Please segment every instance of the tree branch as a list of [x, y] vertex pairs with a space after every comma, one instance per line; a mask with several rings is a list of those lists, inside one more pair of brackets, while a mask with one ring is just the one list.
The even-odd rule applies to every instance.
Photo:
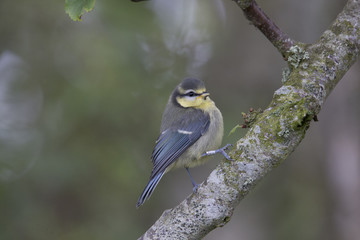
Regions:
[[[267, 173], [277, 166], [291, 154], [302, 140], [310, 125], [311, 120], [318, 114], [324, 102], [338, 82], [357, 59], [360, 45], [360, 4], [358, 0], [349, 0], [330, 28], [324, 32], [319, 41], [312, 45], [297, 44], [290, 47], [285, 45], [287, 37], [276, 29], [270, 21], [266, 21], [269, 27], [275, 29], [278, 34], [274, 39], [279, 39], [285, 44], [277, 49], [289, 48], [288, 53], [287, 61], [292, 65], [292, 71], [284, 80], [284, 85], [275, 91], [273, 99], [269, 106], [256, 120], [245, 136], [238, 141], [230, 154], [234, 162], [224, 161], [212, 172], [205, 182], [201, 184], [196, 193], [189, 196], [182, 203], [170, 210], [166, 210], [155, 223], [140, 239], [200, 239], [212, 230], [226, 224], [230, 219], [236, 206], [255, 186]], [[240, 2], [254, 4], [254, 1], [236, 1], [239, 6], [243, 8]], [[262, 31], [272, 33], [271, 29]]]
[[264, 34], [269, 41], [275, 46], [282, 55], [285, 60], [288, 56], [288, 52], [295, 43], [296, 42], [292, 39], [285, 33], [279, 29], [276, 25], [262, 10], [254, 0], [233, 0], [243, 11], [247, 19]]

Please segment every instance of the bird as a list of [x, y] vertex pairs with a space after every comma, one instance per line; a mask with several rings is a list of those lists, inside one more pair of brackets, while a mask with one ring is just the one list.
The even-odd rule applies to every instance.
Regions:
[[149, 181], [139, 198], [136, 207], [138, 208], [149, 198], [164, 174], [175, 168], [184, 167], [188, 173], [193, 186], [193, 191], [196, 192], [198, 185], [193, 179], [188, 169], [202, 164], [206, 161], [208, 156], [220, 153], [225, 156], [228, 160], [232, 160], [225, 151], [229, 148], [230, 144], [218, 149], [221, 144], [223, 136], [223, 118], [221, 113], [209, 96], [209, 92], [207, 92], [203, 81], [195, 78], [185, 78], [182, 82], [175, 87], [169, 98], [162, 117], [160, 131], [160, 135], [157, 140], [151, 156], [153, 167]]

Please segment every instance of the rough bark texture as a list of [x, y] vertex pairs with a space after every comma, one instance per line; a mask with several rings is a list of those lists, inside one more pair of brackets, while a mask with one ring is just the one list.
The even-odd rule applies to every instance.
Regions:
[[[339, 81], [356, 60], [359, 54], [360, 38], [360, 3], [356, 0], [350, 0], [328, 30], [324, 32], [319, 41], [311, 45], [296, 43], [289, 48], [286, 59], [289, 63], [290, 69], [288, 73], [284, 73], [282, 87], [275, 91], [273, 99], [268, 108], [258, 116], [245, 136], [238, 141], [230, 153], [231, 157], [237, 161], [224, 161], [213, 171], [207, 179], [198, 189], [197, 193], [189, 196], [182, 203], [170, 210], [166, 210], [155, 223], [140, 239], [200, 239], [212, 230], [226, 224], [230, 219], [235, 208], [239, 203], [267, 173], [277, 166], [291, 154], [301, 141], [310, 125], [310, 123], [319, 112], [324, 102]], [[253, 1], [235, 1], [240, 7], [253, 3]]]

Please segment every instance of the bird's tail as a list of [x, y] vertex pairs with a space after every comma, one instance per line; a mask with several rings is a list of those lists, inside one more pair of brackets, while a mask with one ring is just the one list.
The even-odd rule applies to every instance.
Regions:
[[139, 208], [151, 195], [154, 190], [161, 179], [165, 172], [159, 172], [159, 173], [150, 179], [147, 185], [143, 191], [136, 205], [137, 208]]

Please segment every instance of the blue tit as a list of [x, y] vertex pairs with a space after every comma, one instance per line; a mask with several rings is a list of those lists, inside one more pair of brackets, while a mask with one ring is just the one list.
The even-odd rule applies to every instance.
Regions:
[[153, 167], [149, 182], [143, 191], [137, 203], [137, 207], [141, 206], [150, 196], [165, 173], [175, 168], [184, 167], [187, 171], [194, 187], [194, 193], [198, 186], [193, 179], [188, 168], [203, 164], [206, 160], [206, 156], [220, 152], [230, 161], [230, 157], [224, 152], [228, 145], [223, 148], [217, 149], [221, 145], [223, 134], [223, 118], [221, 113], [214, 103], [210, 98], [203, 81], [192, 78], [186, 78], [176, 87], [170, 96], [163, 115], [160, 131], [160, 135], [156, 142], [156, 145], [151, 156]]

